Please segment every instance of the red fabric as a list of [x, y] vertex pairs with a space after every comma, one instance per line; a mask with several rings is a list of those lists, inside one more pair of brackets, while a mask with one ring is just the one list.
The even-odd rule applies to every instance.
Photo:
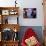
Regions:
[[[26, 30], [23, 40], [22, 38], [22, 43], [21, 44], [22, 46], [26, 46], [25, 39], [29, 39], [27, 38], [34, 36], [36, 37], [36, 33], [30, 28], [28, 30], [27, 28], [27, 32]], [[36, 44], [36, 46], [40, 46], [40, 44]]]

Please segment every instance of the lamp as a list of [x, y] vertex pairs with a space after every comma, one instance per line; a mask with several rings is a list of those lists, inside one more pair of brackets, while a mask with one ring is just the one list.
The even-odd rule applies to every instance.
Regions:
[[15, 8], [17, 3], [16, 1], [18, 0], [15, 0]]

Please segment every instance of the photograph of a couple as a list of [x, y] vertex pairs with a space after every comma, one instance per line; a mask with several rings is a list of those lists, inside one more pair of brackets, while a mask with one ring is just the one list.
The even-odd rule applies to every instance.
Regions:
[[37, 15], [36, 10], [36, 8], [24, 8], [23, 11], [23, 17], [26, 18], [36, 18], [36, 13]]

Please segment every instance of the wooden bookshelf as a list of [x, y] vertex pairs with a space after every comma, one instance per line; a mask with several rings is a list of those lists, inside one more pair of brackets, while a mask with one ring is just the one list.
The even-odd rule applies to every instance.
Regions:
[[[11, 29], [12, 31], [17, 32], [19, 31], [20, 27], [18, 21], [19, 12], [17, 11], [19, 11], [19, 7], [0, 7], [0, 19], [1, 23], [0, 21], [0, 27], [1, 37], [0, 46], [18, 46], [18, 39], [17, 41], [15, 40], [16, 41], [12, 40], [6, 41], [2, 40], [2, 33], [5, 28]], [[17, 24], [9, 24], [7, 18], [8, 16], [12, 16], [16, 17], [17, 16], [16, 20], [17, 19], [16, 23], [17, 21]], [[4, 21], [4, 20], [6, 16], [6, 21]], [[5, 23], [4, 24], [4, 22], [5, 22]], [[15, 30], [16, 28], [16, 31]]]

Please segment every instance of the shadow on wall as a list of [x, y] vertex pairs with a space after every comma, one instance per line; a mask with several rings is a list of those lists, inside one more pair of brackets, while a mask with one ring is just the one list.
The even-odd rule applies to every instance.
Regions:
[[35, 31], [33, 32], [36, 32], [38, 38], [41, 43], [43, 43], [43, 35], [42, 31], [43, 33], [42, 26], [21, 26], [21, 28], [19, 32], [19, 37], [20, 43], [22, 39], [26, 30], [29, 28], [31, 28]]

